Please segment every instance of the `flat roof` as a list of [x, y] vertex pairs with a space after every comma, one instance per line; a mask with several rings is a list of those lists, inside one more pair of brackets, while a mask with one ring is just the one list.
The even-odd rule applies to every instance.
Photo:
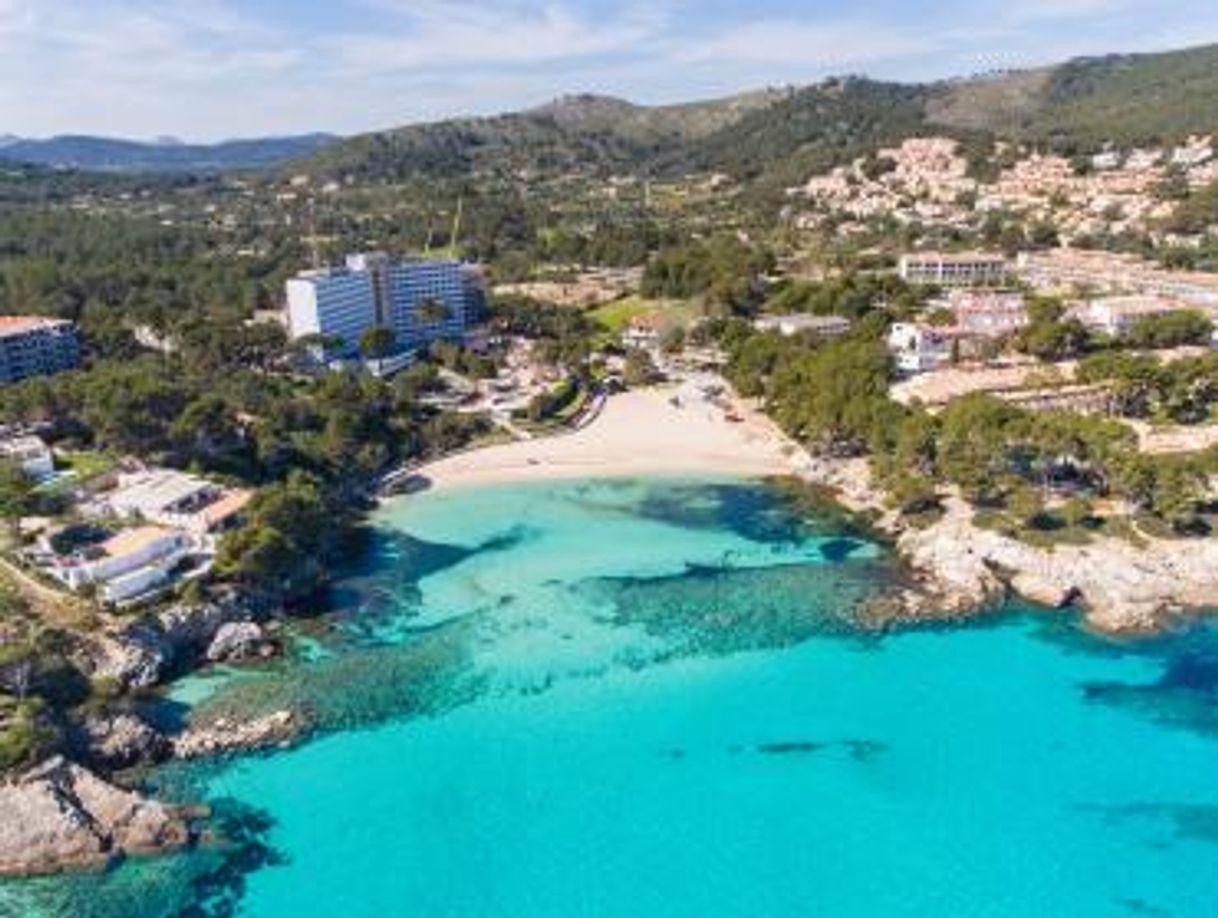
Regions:
[[815, 315], [803, 313], [782, 315], [769, 315], [758, 317], [753, 323], [759, 327], [773, 327], [785, 325], [802, 326], [807, 328], [824, 327], [847, 327], [852, 324], [850, 319], [846, 317], [833, 315]]
[[251, 491], [245, 490], [237, 490], [227, 494], [219, 500], [205, 508], [202, 513], [208, 527], [216, 526], [236, 515], [248, 505], [253, 495]]
[[121, 532], [104, 542], [100, 547], [107, 556], [115, 558], [135, 553], [148, 546], [168, 536], [175, 535], [172, 531], [161, 527], [151, 526], [146, 526]]
[[922, 252], [908, 253], [902, 256], [903, 260], [910, 262], [933, 262], [950, 264], [956, 263], [999, 262], [1006, 263], [1007, 259], [1001, 254], [978, 252], [968, 252], [949, 253], [937, 252]]
[[42, 452], [49, 450], [46, 444], [40, 437], [35, 435], [21, 435], [13, 437], [0, 437], [0, 453], [24, 453], [33, 451]]
[[110, 501], [156, 510], [161, 510], [214, 486], [210, 482], [185, 473], [166, 470], [141, 474], [136, 480], [123, 484], [109, 496]]

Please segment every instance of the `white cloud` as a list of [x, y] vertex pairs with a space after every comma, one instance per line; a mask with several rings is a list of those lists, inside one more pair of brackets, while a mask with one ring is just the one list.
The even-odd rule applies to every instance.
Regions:
[[690, 64], [714, 63], [791, 64], [819, 70], [847, 67], [932, 51], [941, 42], [935, 31], [857, 21], [804, 22], [793, 20], [764, 20], [726, 29], [707, 37], [684, 39], [672, 45], [675, 60]]
[[391, 35], [382, 31], [343, 35], [327, 43], [334, 51], [337, 65], [349, 75], [418, 71], [437, 66], [513, 67], [631, 52], [660, 36], [665, 17], [651, 5], [627, 5], [605, 21], [579, 14], [567, 4], [511, 4], [491, 10], [477, 3], [441, 2], [401, 4], [404, 29]]
[[163, 133], [210, 137], [320, 129], [356, 131], [422, 119], [520, 107], [569, 91], [609, 92], [651, 102], [677, 101], [771, 84], [810, 81], [831, 73], [864, 72], [887, 78], [946, 76], [995, 67], [1043, 63], [1081, 53], [1164, 48], [1218, 36], [1218, 9], [1212, 0], [1178, 0], [1156, 12], [1147, 0], [937, 0], [936, 6], [880, 15], [871, 0], [817, 14], [803, 0], [789, 0], [785, 14], [774, 0], [756, 0], [759, 10], [716, 2], [713, 14], [697, 0], [334, 0], [261, 0], [257, 5], [242, 0], [0, 0], [0, 133], [41, 134], [72, 131], [148, 136]]

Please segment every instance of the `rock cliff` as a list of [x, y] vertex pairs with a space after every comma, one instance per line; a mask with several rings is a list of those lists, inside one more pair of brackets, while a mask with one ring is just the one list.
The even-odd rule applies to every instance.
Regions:
[[260, 616], [242, 600], [234, 598], [205, 603], [176, 605], [154, 616], [136, 622], [116, 633], [99, 635], [90, 644], [90, 661], [93, 677], [113, 679], [122, 689], [138, 689], [158, 684], [171, 673], [207, 652], [222, 628], [228, 625], [252, 623]]

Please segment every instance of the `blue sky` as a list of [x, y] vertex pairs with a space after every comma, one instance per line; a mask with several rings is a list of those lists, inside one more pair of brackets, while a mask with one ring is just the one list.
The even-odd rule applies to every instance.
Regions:
[[810, 82], [831, 74], [860, 73], [886, 78], [927, 79], [1056, 61], [1079, 54], [1164, 49], [1218, 41], [1218, 3], [1213, 0], [783, 0], [329, 0], [0, 0], [0, 132], [34, 136], [73, 132], [142, 137], [166, 134], [202, 139], [322, 130], [348, 133], [428, 119], [526, 107], [568, 92], [597, 91], [651, 103], [689, 100], [764, 86]]

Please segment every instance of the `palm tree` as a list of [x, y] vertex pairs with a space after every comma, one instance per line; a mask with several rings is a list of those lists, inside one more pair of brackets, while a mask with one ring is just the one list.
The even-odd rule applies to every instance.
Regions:
[[444, 302], [430, 296], [421, 300], [417, 306], [415, 315], [417, 323], [421, 326], [434, 326], [442, 323], [450, 317], [450, 310]]

